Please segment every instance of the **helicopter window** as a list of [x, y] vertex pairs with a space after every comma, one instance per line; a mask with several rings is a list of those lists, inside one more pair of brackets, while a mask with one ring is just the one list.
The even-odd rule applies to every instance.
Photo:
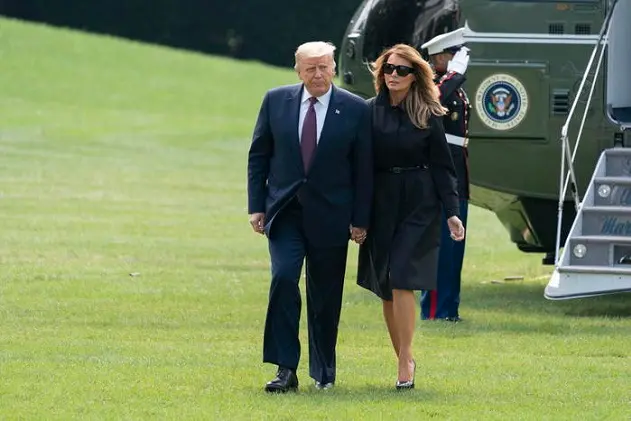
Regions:
[[418, 48], [425, 42], [437, 35], [453, 30], [457, 28], [459, 8], [454, 0], [437, 0], [429, 1], [407, 0], [373, 0], [366, 19], [364, 34], [363, 55], [365, 61], [372, 62], [381, 54], [383, 50], [397, 43], [407, 43]]
[[407, 42], [408, 35], [412, 32], [410, 26], [410, 20], [413, 20], [412, 15], [406, 5], [401, 2], [382, 0], [376, 0], [369, 11], [366, 23], [364, 38], [364, 46], [363, 50], [365, 59], [371, 62], [375, 60], [385, 48], [400, 42]]
[[371, 10], [373, 4], [376, 0], [366, 0], [360, 10], [357, 16], [350, 32], [356, 33], [361, 32], [364, 28], [369, 14]]

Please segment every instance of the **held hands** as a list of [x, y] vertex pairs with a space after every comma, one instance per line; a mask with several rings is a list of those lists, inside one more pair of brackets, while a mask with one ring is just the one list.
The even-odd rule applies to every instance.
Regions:
[[365, 240], [367, 235], [367, 231], [365, 229], [361, 228], [354, 227], [350, 226], [351, 239], [356, 243], [361, 245]]
[[250, 224], [255, 232], [262, 234], [264, 233], [264, 224], [265, 214], [263, 213], [254, 213], [249, 216], [249, 220]]
[[462, 241], [465, 236], [465, 229], [460, 219], [456, 216], [451, 216], [447, 221], [449, 229], [451, 234], [451, 238], [455, 241]]
[[[254, 231], [260, 234], [264, 234], [264, 225], [265, 213], [255, 213], [250, 215], [249, 220], [251, 226]], [[366, 229], [362, 228], [352, 227], [351, 225], [350, 229], [351, 239], [357, 243], [361, 245], [365, 241], [367, 234]]]
[[464, 75], [468, 66], [469, 58], [468, 51], [470, 50], [466, 47], [462, 47], [454, 56], [448, 63], [447, 70], [449, 72], [453, 71], [460, 74]]

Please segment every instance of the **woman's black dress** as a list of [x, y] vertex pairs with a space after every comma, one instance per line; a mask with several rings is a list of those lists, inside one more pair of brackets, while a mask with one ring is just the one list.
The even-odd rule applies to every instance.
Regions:
[[383, 92], [371, 101], [375, 172], [373, 208], [371, 214], [371, 222], [365, 242], [360, 246], [357, 283], [385, 300], [392, 300], [392, 289], [415, 290], [431, 290], [436, 288], [438, 255], [444, 206], [447, 217], [460, 215], [455, 170], [443, 126], [442, 117], [431, 117], [427, 129], [418, 129], [413, 125], [402, 106], [390, 106], [387, 92]]

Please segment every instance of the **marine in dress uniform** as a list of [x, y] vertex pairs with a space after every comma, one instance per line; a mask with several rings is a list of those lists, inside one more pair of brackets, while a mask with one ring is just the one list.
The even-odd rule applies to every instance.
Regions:
[[[460, 211], [460, 219], [467, 230], [467, 223], [469, 191], [468, 156], [467, 146], [469, 118], [471, 107], [466, 93], [462, 87], [466, 79], [465, 74], [469, 58], [463, 35], [464, 27], [454, 31], [440, 35], [425, 43], [421, 48], [426, 49], [437, 74], [435, 81], [440, 90], [442, 104], [449, 110], [443, 119], [447, 139], [457, 174]], [[461, 274], [464, 257], [466, 239], [462, 241], [455, 241], [450, 238], [450, 232], [446, 222], [446, 218], [442, 218], [443, 223], [439, 255], [437, 287], [432, 290], [424, 290], [421, 295], [421, 318], [425, 320], [441, 319], [456, 322], [461, 320], [459, 313]]]

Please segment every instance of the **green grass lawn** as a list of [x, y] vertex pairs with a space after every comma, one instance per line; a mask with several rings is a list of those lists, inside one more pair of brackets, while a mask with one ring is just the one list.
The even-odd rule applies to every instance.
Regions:
[[[247, 222], [245, 184], [249, 138], [263, 93], [271, 87], [297, 80], [293, 72], [250, 63], [197, 55], [0, 19], [0, 419], [75, 419], [420, 420], [627, 419], [631, 413], [631, 299], [623, 295], [562, 302], [546, 301], [542, 295], [551, 267], [540, 265], [541, 256], [519, 253], [493, 214], [477, 208], [471, 209], [462, 297], [463, 323], [419, 322], [416, 337], [417, 389], [409, 393], [395, 393], [396, 365], [376, 298], [355, 285], [356, 246], [351, 246], [338, 349], [338, 382], [334, 390], [317, 392], [307, 375], [306, 316], [302, 319], [303, 360], [298, 372], [302, 387], [297, 395], [267, 396], [262, 385], [274, 375], [274, 367], [261, 364], [263, 328], [269, 283], [267, 246], [263, 237], [253, 234]], [[524, 275], [524, 281], [493, 283], [511, 275]]]

